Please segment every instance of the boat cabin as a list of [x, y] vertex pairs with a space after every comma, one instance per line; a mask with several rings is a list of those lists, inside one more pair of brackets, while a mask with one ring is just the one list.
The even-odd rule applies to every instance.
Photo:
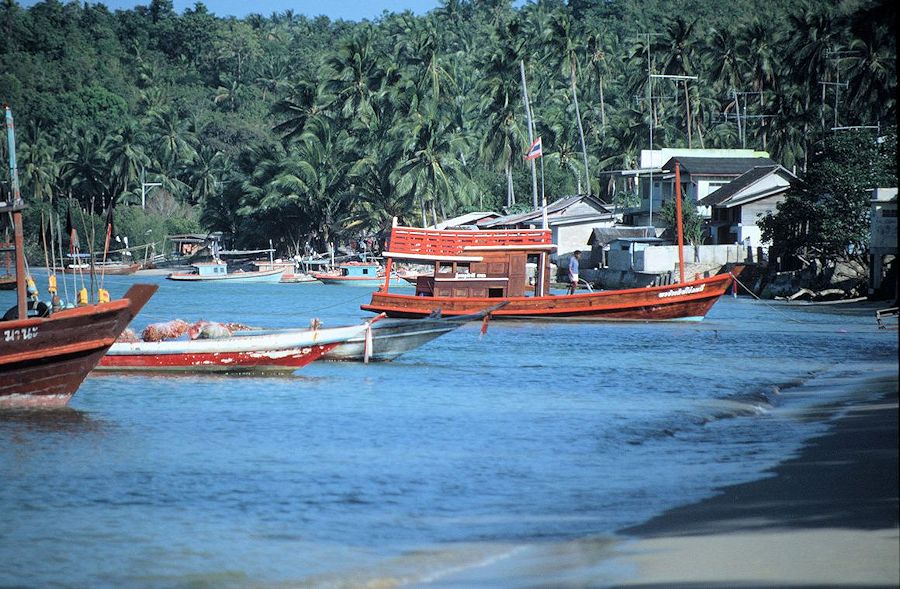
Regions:
[[196, 274], [202, 277], [206, 277], [225, 276], [228, 272], [226, 263], [221, 261], [214, 261], [212, 262], [193, 263], [192, 265], [195, 269]]
[[339, 276], [353, 278], [376, 278], [380, 275], [381, 267], [377, 264], [351, 262], [338, 265]]
[[[555, 247], [551, 242], [550, 230], [444, 231], [438, 232], [416, 228], [396, 227], [392, 231], [390, 251], [383, 253], [389, 264], [396, 258], [433, 263], [434, 269], [432, 275], [419, 275], [416, 281], [416, 296], [467, 298], [497, 298], [520, 297], [532, 295], [541, 296], [547, 293], [550, 280], [549, 255]], [[529, 263], [534, 264], [537, 269], [533, 283], [529, 279], [527, 269]]]

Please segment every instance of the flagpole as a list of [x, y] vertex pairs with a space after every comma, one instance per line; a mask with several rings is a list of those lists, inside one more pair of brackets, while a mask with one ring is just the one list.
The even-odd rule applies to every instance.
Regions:
[[[533, 144], [534, 140], [533, 123], [529, 99], [528, 97], [524, 65], [524, 61], [520, 59], [520, 68], [523, 96], [527, 119], [529, 142]], [[531, 161], [531, 169], [533, 189], [533, 205], [537, 208], [537, 184], [535, 163], [533, 159]]]
[[542, 209], [542, 213], [543, 229], [548, 229], [547, 206], [544, 187], [544, 171], [543, 160], [540, 156], [541, 164], [540, 166], [541, 170], [541, 189]]

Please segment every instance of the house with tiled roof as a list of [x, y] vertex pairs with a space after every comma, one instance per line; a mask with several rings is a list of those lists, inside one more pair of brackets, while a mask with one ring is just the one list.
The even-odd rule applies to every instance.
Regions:
[[786, 169], [778, 164], [772, 163], [754, 166], [736, 178], [700, 199], [697, 203], [699, 207], [710, 211], [709, 228], [711, 244], [727, 244], [740, 243], [753, 246], [766, 245], [762, 240], [758, 221], [768, 214], [774, 214], [778, 203], [782, 201], [791, 187], [799, 184], [799, 179]]

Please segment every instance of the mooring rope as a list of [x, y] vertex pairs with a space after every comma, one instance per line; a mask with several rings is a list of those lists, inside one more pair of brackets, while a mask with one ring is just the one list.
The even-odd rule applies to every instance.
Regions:
[[789, 320], [800, 323], [810, 323], [793, 317], [792, 317], [781, 309], [768, 302], [757, 295], [748, 287], [737, 278], [733, 273], [730, 274], [735, 283], [741, 286], [748, 293], [758, 301], [759, 301], [771, 309], [781, 313], [786, 316]]

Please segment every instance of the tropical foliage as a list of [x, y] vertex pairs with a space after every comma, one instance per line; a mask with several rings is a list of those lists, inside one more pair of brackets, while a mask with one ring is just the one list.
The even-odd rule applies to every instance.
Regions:
[[[383, 234], [393, 218], [414, 225], [471, 210], [531, 206], [536, 199], [530, 164], [521, 158], [532, 137], [543, 137], [544, 189], [549, 198], [588, 191], [611, 203], [622, 191], [607, 172], [635, 166], [640, 149], [664, 147], [753, 148], [769, 151], [776, 161], [804, 176], [822, 139], [842, 133], [833, 127], [884, 126], [896, 119], [895, 8], [887, 1], [821, 2], [761, 0], [727, 3], [662, 0], [536, 0], [514, 7], [511, 0], [448, 0], [426, 15], [385, 13], [375, 21], [349, 22], [302, 16], [292, 11], [236, 19], [216, 16], [200, 2], [178, 15], [170, 0], [153, 0], [132, 10], [108, 10], [103, 4], [44, 0], [26, 9], [13, 0], [0, 4], [0, 99], [13, 107], [18, 125], [23, 191], [38, 210], [65, 212], [71, 202], [89, 219], [115, 206], [118, 230], [129, 233], [134, 244], [157, 239], [176, 216], [181, 229], [221, 231], [254, 248], [272, 239], [283, 255], [353, 236]], [[535, 125], [529, 128], [521, 89], [524, 76]]]
[[897, 186], [896, 129], [892, 128], [884, 135], [866, 130], [830, 135], [817, 144], [811, 160], [805, 183], [793, 191], [778, 206], [778, 214], [766, 216], [760, 222], [763, 238], [776, 244], [774, 255], [802, 256], [806, 259], [843, 259], [863, 253], [868, 244], [871, 191], [873, 187]]

